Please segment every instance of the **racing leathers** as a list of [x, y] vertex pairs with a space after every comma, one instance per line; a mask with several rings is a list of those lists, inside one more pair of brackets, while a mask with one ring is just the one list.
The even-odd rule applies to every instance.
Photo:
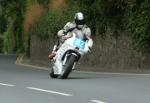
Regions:
[[72, 33], [70, 32], [75, 32], [76, 35], [77, 33], [77, 37], [84, 39], [89, 39], [91, 36], [91, 30], [88, 26], [84, 24], [85, 25], [76, 25], [76, 23], [74, 22], [68, 22], [64, 27], [64, 28], [58, 31], [57, 35], [59, 39], [58, 42], [54, 45], [52, 53], [48, 56], [50, 60], [51, 59], [56, 55], [55, 51], [56, 52], [65, 40], [71, 37], [72, 37]]

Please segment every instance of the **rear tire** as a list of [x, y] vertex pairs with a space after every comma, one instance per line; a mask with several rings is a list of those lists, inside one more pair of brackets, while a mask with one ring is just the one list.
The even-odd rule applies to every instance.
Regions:
[[49, 74], [51, 78], [57, 78], [58, 76], [59, 75], [55, 75], [54, 72], [53, 68], [52, 68], [50, 73]]
[[72, 68], [75, 62], [76, 58], [76, 56], [75, 55], [71, 55], [68, 59], [66, 65], [64, 67], [64, 73], [58, 77], [61, 79], [67, 79], [68, 76], [72, 70]]

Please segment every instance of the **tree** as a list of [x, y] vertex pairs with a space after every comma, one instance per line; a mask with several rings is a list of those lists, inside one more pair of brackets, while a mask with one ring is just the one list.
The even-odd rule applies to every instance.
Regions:
[[[7, 21], [7, 26], [6, 28], [5, 25], [6, 22], [4, 22], [3, 20], [2, 26], [3, 24], [2, 28], [3, 26], [3, 32], [4, 30], [8, 33], [3, 33], [5, 34], [10, 35], [12, 36], [5, 36], [8, 37], [4, 39], [7, 39], [3, 41], [6, 41], [8, 40], [13, 41], [8, 43], [14, 43], [9, 46], [13, 46], [11, 47], [7, 47], [10, 48], [14, 48], [12, 49], [7, 49], [12, 51], [6, 51], [9, 52], [15, 52], [19, 51], [18, 52], [23, 50], [22, 35], [22, 29], [23, 19], [25, 7], [25, 1], [23, 0], [2, 0], [0, 1], [1, 7], [3, 10], [3, 17], [2, 15], [3, 19], [5, 16], [5, 20]], [[13, 38], [8, 38], [11, 37]], [[12, 25], [14, 26], [11, 26]], [[10, 30], [12, 31], [9, 31]]]

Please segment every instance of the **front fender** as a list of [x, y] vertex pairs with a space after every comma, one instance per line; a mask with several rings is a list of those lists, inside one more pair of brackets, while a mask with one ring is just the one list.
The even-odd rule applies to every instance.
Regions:
[[70, 50], [66, 51], [62, 58], [62, 62], [63, 61], [66, 55], [71, 56], [71, 54], [76, 56], [76, 63], [80, 58], [81, 56], [77, 51], [73, 50]]

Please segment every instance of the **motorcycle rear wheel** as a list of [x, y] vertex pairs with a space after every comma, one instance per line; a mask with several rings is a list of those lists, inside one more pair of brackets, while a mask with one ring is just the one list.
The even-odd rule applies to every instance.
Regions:
[[54, 71], [53, 68], [52, 68], [49, 74], [51, 78], [57, 78], [59, 76], [55, 74], [54, 75]]

